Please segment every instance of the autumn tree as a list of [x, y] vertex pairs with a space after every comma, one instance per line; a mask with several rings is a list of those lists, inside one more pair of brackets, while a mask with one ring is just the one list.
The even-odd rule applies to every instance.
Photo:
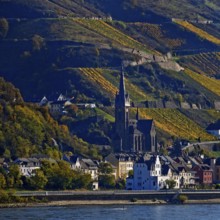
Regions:
[[112, 164], [106, 163], [100, 163], [99, 168], [99, 183], [100, 187], [107, 189], [114, 188], [115, 186], [115, 178], [113, 174], [112, 176], [113, 170], [113, 169], [111, 165]]
[[35, 170], [35, 175], [31, 177], [29, 181], [28, 180], [29, 184], [29, 187], [33, 189], [44, 189], [48, 181], [47, 177], [45, 176], [43, 171], [41, 170], [37, 170], [39, 169]]
[[9, 25], [7, 19], [3, 18], [1, 18], [0, 21], [0, 38], [5, 38], [7, 35], [9, 29]]
[[165, 181], [168, 188], [169, 189], [174, 189], [176, 185], [176, 181], [174, 180], [167, 180]]
[[1, 172], [0, 175], [0, 189], [4, 189], [6, 186], [6, 181], [5, 177]]

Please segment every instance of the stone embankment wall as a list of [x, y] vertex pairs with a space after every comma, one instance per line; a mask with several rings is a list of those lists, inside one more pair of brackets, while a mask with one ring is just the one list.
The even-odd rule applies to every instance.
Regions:
[[71, 193], [60, 194], [58, 190], [58, 194], [54, 193], [52, 194], [51, 195], [49, 191], [48, 194], [42, 195], [37, 195], [31, 196], [37, 198], [35, 199], [45, 200], [45, 198], [48, 202], [53, 201], [72, 201], [76, 200], [87, 201], [96, 200], [105, 201], [118, 200], [122, 201], [143, 200], [158, 200], [171, 201], [171, 202], [180, 195], [186, 195], [189, 201], [190, 200], [198, 201], [207, 200], [211, 200], [215, 199], [220, 201], [220, 191], [216, 190], [207, 190], [209, 191], [203, 190], [178, 190], [164, 190], [162, 191], [113, 191], [109, 192], [109, 191], [104, 192], [106, 191], [88, 192], [83, 192], [74, 194], [74, 193], [75, 192]]
[[215, 101], [214, 103], [210, 103], [210, 105], [202, 104], [198, 104], [185, 102], [177, 103], [173, 101], [169, 101], [157, 100], [155, 101], [148, 101], [141, 103], [133, 103], [133, 106], [136, 107], [156, 108], [167, 108], [174, 109], [178, 108], [185, 109], [195, 109], [193, 110], [202, 109], [213, 109], [220, 110], [220, 101]]

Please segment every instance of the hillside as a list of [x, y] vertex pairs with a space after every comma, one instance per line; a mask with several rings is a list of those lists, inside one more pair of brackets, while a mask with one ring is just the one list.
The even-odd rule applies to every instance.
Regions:
[[[20, 89], [23, 99], [32, 103], [38, 102], [45, 94], [49, 100], [55, 100], [60, 93], [66, 94], [67, 97], [74, 97], [76, 102], [94, 102], [104, 108], [87, 115], [92, 117], [100, 114], [108, 121], [97, 125], [88, 118], [82, 118], [82, 125], [79, 118], [74, 119], [78, 124], [72, 124], [69, 117], [61, 119], [70, 127], [72, 132], [87, 140], [91, 139], [91, 134], [97, 135], [102, 130], [101, 126], [111, 126], [114, 119], [112, 118], [114, 98], [119, 84], [119, 74], [122, 62], [125, 64], [125, 70], [126, 86], [132, 100], [132, 105], [144, 107], [149, 102], [170, 102], [178, 106], [182, 103], [202, 107], [201, 114], [206, 116], [205, 122], [200, 124], [201, 118], [192, 116], [197, 114], [184, 109], [180, 110], [184, 115], [177, 110], [164, 109], [146, 110], [147, 114], [143, 112], [143, 117], [156, 117], [158, 126], [161, 132], [167, 135], [191, 139], [195, 139], [202, 136], [204, 140], [213, 139], [204, 130], [208, 124], [218, 119], [219, 114], [209, 115], [208, 109], [213, 108], [216, 101], [220, 101], [219, 92], [219, 56], [220, 48], [218, 39], [220, 31], [219, 24], [220, 18], [219, 14], [220, 6], [219, 1], [189, 0], [178, 1], [154, 0], [147, 1], [141, 0], [114, 0], [110, 1], [104, 0], [51, 0], [45, 1], [35, 0], [31, 1], [18, 0], [16, 1], [0, 1], [0, 75]], [[41, 117], [39, 129], [44, 122], [39, 109], [25, 104], [24, 108], [18, 107], [12, 111], [16, 114], [28, 111], [29, 115], [36, 114]], [[83, 126], [89, 121], [91, 122], [86, 129], [92, 132], [84, 137], [80, 130], [74, 129], [75, 125]], [[104, 132], [102, 142], [110, 143], [110, 133]], [[190, 127], [184, 126], [180, 129], [181, 122], [187, 122]], [[196, 128], [194, 133], [190, 134], [186, 129]], [[211, 25], [199, 22], [208, 20], [212, 21]], [[91, 142], [97, 144], [97, 139]]]
[[110, 1], [106, 0], [102, 0], [98, 1], [94, 0], [86, 0], [86, 2], [93, 4], [99, 9], [104, 12], [112, 15], [114, 19], [128, 21], [146, 21], [154, 23], [162, 23], [161, 21], [165, 22], [171, 18], [192, 19], [197, 19], [198, 17], [215, 20], [215, 21], [219, 21], [219, 15], [220, 5], [219, 1], [215, 0], [210, 1], [200, 0], [196, 1], [192, 0], [184, 0], [180, 1], [172, 0], [167, 1], [165, 0], [116, 0]]
[[60, 159], [63, 151], [70, 151], [92, 156], [91, 145], [74, 136], [71, 135], [66, 125], [60, 125], [49, 115], [48, 109], [39, 107], [35, 105], [26, 104], [23, 100], [18, 90], [9, 83], [5, 82], [1, 77], [0, 79], [0, 149], [0, 157], [4, 156], [5, 157], [14, 159], [18, 157], [29, 157], [35, 154], [44, 154], [56, 159]]

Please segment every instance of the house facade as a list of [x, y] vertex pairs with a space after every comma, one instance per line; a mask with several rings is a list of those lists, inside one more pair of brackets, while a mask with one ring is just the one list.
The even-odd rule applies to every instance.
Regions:
[[212, 123], [206, 128], [207, 132], [219, 138], [220, 138], [220, 120], [219, 120], [214, 123]]
[[25, 176], [29, 177], [34, 175], [34, 170], [40, 169], [40, 161], [36, 158], [18, 158], [13, 162], [18, 165], [22, 175]]
[[111, 164], [115, 168], [116, 172], [116, 179], [125, 179], [128, 177], [129, 173], [129, 172], [133, 170], [133, 167], [136, 157], [135, 155], [123, 153], [115, 153], [117, 154], [110, 153], [105, 159], [105, 161]]
[[210, 167], [209, 165], [205, 164], [200, 164], [195, 166], [194, 165], [193, 169], [196, 173], [196, 175], [198, 178], [198, 183], [200, 184], [207, 185], [211, 185], [213, 182], [213, 171]]
[[159, 190], [165, 188], [167, 188], [166, 180], [168, 180], [172, 177], [172, 173], [170, 168], [168, 166], [165, 172], [165, 169], [162, 174], [162, 166], [160, 161], [159, 156], [153, 156], [150, 160], [144, 161], [146, 160], [142, 159], [136, 163], [134, 165], [133, 177], [131, 177], [127, 178], [126, 183], [126, 189], [131, 190]]
[[154, 190], [167, 189], [169, 188], [168, 181], [172, 180], [176, 184], [172, 187], [176, 188], [174, 189], [193, 187], [195, 186], [195, 172], [184, 166], [174, 161], [170, 158], [167, 158], [163, 156], [159, 157], [158, 155], [156, 156], [152, 156], [146, 160], [143, 158], [134, 164], [133, 176], [127, 178], [126, 183], [126, 189], [135, 190]]

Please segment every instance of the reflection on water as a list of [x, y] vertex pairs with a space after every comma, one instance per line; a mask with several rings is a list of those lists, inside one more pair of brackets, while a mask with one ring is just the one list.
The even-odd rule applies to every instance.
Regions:
[[177, 220], [216, 220], [220, 219], [220, 205], [154, 205], [150, 206], [142, 205], [125, 205], [127, 206], [119, 205], [115, 205], [113, 206], [79, 206], [57, 207], [47, 207], [25, 208], [18, 208], [0, 209], [0, 220], [63, 220], [72, 220], [70, 219], [79, 220], [133, 220], [170, 220], [168, 219]]

